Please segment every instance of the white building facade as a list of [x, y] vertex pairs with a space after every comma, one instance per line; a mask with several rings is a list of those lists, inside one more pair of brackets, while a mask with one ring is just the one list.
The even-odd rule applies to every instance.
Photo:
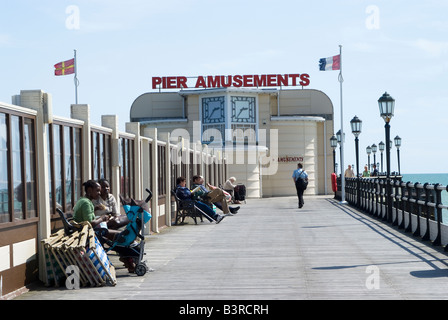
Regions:
[[173, 144], [181, 138], [195, 144], [199, 142], [216, 153], [224, 155], [228, 164], [228, 177], [235, 176], [238, 182], [246, 185], [247, 197], [252, 198], [295, 195], [295, 188], [291, 177], [299, 162], [303, 164], [310, 181], [306, 194], [318, 195], [331, 193], [330, 176], [333, 171], [333, 153], [329, 142], [334, 131], [333, 114], [333, 104], [326, 94], [319, 90], [305, 89], [253, 88], [233, 87], [229, 86], [218, 88], [182, 89], [176, 92], [151, 92], [143, 94], [133, 102], [130, 112], [131, 122], [139, 122], [142, 128], [157, 128], [158, 132], [170, 133]]

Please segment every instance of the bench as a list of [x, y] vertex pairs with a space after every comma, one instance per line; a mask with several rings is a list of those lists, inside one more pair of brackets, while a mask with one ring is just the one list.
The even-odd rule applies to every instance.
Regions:
[[196, 225], [197, 223], [197, 218], [201, 218], [200, 219], [202, 223], [203, 221], [202, 213], [195, 208], [195, 201], [193, 200], [182, 200], [177, 197], [175, 189], [170, 192], [175, 199], [176, 203], [176, 213], [174, 225], [178, 225], [180, 220], [183, 224], [186, 217], [191, 217], [194, 221]]

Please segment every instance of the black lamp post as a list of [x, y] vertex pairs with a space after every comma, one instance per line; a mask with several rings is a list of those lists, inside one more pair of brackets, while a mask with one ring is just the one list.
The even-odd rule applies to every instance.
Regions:
[[386, 183], [387, 205], [387, 221], [390, 222], [392, 221], [392, 209], [390, 177], [390, 150], [391, 146], [390, 135], [390, 121], [394, 114], [395, 101], [386, 91], [378, 100], [380, 115], [385, 121], [385, 129], [386, 151]]
[[360, 207], [360, 187], [359, 166], [359, 138], [358, 138], [361, 132], [362, 125], [362, 121], [356, 116], [350, 121], [352, 133], [354, 134], [355, 138], [355, 143], [356, 163], [356, 167], [357, 175], [356, 173], [357, 181], [357, 206]]
[[398, 174], [401, 175], [400, 164], [400, 158], [399, 149], [401, 145], [401, 138], [397, 135], [394, 139], [395, 145], [397, 149], [398, 168]]
[[383, 169], [383, 151], [385, 150], [385, 146], [384, 142], [381, 141], [378, 146], [379, 150], [381, 154], [381, 170], [382, 174], [384, 172]]
[[[340, 154], [341, 162], [340, 162], [342, 165], [342, 157], [341, 146], [343, 140], [345, 143], [345, 132], [342, 138], [341, 135], [341, 130], [339, 130], [336, 134], [337, 142], [339, 143], [340, 147]], [[344, 168], [343, 169], [341, 165], [341, 177], [343, 176], [343, 172]]]
[[375, 144], [374, 143], [371, 147], [373, 155], [373, 164], [376, 165], [376, 159], [377, 145]]
[[336, 137], [334, 134], [330, 139], [331, 148], [333, 149], [333, 163], [334, 171], [336, 174], [336, 150], [338, 142]]
[[368, 169], [370, 172], [371, 167], [370, 169], [370, 155], [372, 151], [372, 149], [369, 145], [367, 148], [366, 146], [366, 150], [368, 157]]

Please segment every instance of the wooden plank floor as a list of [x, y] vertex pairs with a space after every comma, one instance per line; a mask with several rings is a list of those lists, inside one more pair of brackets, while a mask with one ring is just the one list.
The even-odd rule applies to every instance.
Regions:
[[160, 233], [149, 236], [146, 249], [149, 266], [155, 270], [142, 277], [128, 274], [115, 257], [111, 259], [117, 267], [118, 284], [114, 287], [84, 288], [77, 290], [38, 288], [23, 295], [17, 299], [102, 299], [199, 300], [224, 300], [229, 299], [250, 300], [332, 299], [448, 299], [448, 256], [442, 249], [420, 241], [384, 223], [326, 196], [305, 197], [305, 206], [298, 210], [296, 197], [271, 198], [248, 200], [237, 215], [225, 218], [220, 224], [201, 223], [196, 226], [192, 223], [165, 229]]

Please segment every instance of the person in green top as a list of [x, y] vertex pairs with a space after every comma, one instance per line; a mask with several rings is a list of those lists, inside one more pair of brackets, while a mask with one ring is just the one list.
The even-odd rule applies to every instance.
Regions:
[[[101, 188], [100, 184], [93, 180], [89, 180], [83, 184], [85, 191], [85, 195], [79, 199], [76, 203], [74, 207], [74, 213], [73, 217], [74, 221], [79, 223], [87, 221], [91, 224], [94, 229], [102, 228], [107, 230], [107, 222], [111, 217], [108, 215], [103, 215], [97, 218], [95, 216], [94, 206], [92, 201], [98, 199], [101, 193]], [[114, 230], [108, 230], [105, 235], [108, 239], [113, 240], [115, 236], [120, 231]], [[102, 224], [103, 221], [106, 224]]]
[[367, 165], [366, 167], [365, 165], [364, 170], [362, 173], [362, 177], [370, 177], [370, 170], [369, 172]]

